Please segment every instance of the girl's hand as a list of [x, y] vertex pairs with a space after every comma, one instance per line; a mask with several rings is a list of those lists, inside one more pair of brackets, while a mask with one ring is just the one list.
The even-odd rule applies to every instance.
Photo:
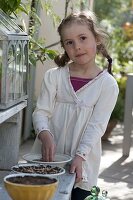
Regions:
[[77, 155], [76, 155], [72, 162], [70, 169], [70, 173], [76, 173], [76, 178], [75, 182], [77, 183], [81, 181], [82, 179], [82, 161], [83, 161], [85, 160], [81, 157]]
[[43, 131], [39, 133], [38, 138], [41, 140], [42, 144], [42, 160], [48, 162], [52, 162], [54, 160], [55, 150], [55, 145], [53, 136], [51, 135], [49, 131]]

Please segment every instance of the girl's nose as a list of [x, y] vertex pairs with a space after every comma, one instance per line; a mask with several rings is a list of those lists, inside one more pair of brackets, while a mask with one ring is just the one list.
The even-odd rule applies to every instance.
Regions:
[[76, 50], [80, 50], [81, 48], [79, 43], [78, 42], [76, 43], [75, 41], [75, 48]]

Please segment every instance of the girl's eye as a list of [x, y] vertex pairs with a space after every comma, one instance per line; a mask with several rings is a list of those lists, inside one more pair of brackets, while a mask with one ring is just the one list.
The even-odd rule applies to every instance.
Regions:
[[72, 41], [68, 41], [64, 43], [67, 45], [72, 45], [74, 43]]
[[87, 37], [85, 36], [81, 36], [80, 39], [82, 40], [86, 40]]

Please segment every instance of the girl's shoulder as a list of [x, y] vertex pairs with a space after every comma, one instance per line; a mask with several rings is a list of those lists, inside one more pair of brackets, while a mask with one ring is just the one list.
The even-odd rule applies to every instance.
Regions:
[[52, 67], [45, 72], [44, 75], [44, 79], [47, 80], [52, 80], [58, 82], [61, 78], [62, 76], [62, 78], [66, 76], [66, 68], [68, 67], [64, 66], [66, 67]]
[[56, 73], [56, 72], [58, 69], [58, 67], [50, 67], [45, 73], [49, 74], [52, 73]]
[[66, 71], [67, 67], [68, 66], [63, 66], [65, 67], [52, 67], [45, 72], [47, 73], [57, 74], [56, 73], [58, 74], [63, 72]]
[[[101, 87], [105, 90], [109, 90], [109, 87], [111, 90], [111, 88], [116, 91], [117, 91], [118, 94], [119, 90], [119, 87], [117, 82], [115, 78], [115, 77], [108, 73], [108, 71], [107, 70], [103, 72], [101, 79]], [[100, 83], [99, 84], [100, 86]]]
[[102, 74], [102, 78], [105, 83], [110, 84], [116, 84], [117, 86], [117, 82], [115, 78], [115, 77], [110, 74], [109, 74], [107, 70], [104, 70]]

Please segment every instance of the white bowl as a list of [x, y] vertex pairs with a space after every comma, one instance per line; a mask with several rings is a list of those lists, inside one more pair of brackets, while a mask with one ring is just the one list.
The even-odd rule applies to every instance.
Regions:
[[46, 162], [40, 161], [42, 157], [42, 155], [40, 154], [30, 154], [30, 153], [25, 155], [24, 154], [23, 159], [29, 162], [43, 164], [58, 166], [63, 167], [72, 160], [72, 157], [68, 155], [64, 154], [56, 154], [55, 156], [55, 160], [52, 162]]
[[[53, 177], [61, 175], [65, 173], [65, 169], [59, 166], [47, 165], [34, 163], [28, 164], [30, 163], [26, 164], [28, 163], [22, 163], [24, 164], [20, 164], [13, 166], [12, 166], [11, 170], [16, 173], [22, 173], [26, 175], [27, 174], [32, 174], [37, 175], [39, 174], [45, 177]], [[29, 169], [31, 170], [28, 170]]]

